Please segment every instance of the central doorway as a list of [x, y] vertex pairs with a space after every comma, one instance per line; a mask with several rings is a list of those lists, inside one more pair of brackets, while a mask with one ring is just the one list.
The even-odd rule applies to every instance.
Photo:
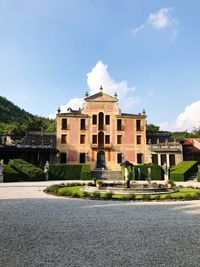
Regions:
[[101, 150], [102, 151], [98, 151], [97, 156], [97, 168], [105, 168], [105, 152]]

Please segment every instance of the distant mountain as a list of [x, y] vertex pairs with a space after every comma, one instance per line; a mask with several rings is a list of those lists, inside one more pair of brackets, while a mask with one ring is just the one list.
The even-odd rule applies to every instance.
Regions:
[[39, 116], [35, 116], [27, 112], [23, 109], [20, 108], [4, 97], [0, 97], [0, 134], [11, 134], [15, 136], [16, 136], [16, 138], [22, 137], [25, 133], [27, 131], [42, 131], [40, 130], [49, 131], [55, 131], [55, 121], [50, 119], [41, 117]]

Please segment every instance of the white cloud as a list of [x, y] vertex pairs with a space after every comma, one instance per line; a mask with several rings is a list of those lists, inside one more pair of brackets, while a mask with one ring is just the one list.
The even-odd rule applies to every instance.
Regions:
[[[137, 104], [139, 102], [139, 98], [137, 97], [132, 96], [131, 94], [135, 89], [135, 87], [130, 87], [127, 82], [123, 80], [124, 81], [117, 82], [112, 78], [107, 70], [108, 66], [103, 63], [102, 61], [98, 61], [94, 68], [90, 71], [92, 72], [87, 73], [87, 82], [89, 89], [89, 94], [91, 95], [96, 93], [100, 91], [100, 86], [103, 86], [103, 92], [105, 92], [113, 96], [114, 96], [115, 92], [116, 92], [120, 101], [120, 106], [124, 109], [122, 110], [126, 111], [132, 110], [133, 105]], [[74, 98], [69, 100], [67, 104], [63, 105], [61, 105], [60, 110], [61, 108], [61, 112], [68, 112], [67, 110], [69, 107], [73, 109], [76, 109], [84, 107], [83, 106], [84, 99], [82, 98]], [[54, 113], [49, 115], [50, 119], [55, 117]]]
[[137, 34], [142, 31], [149, 26], [157, 30], [165, 29], [168, 28], [171, 30], [172, 38], [173, 39], [175, 38], [178, 32], [177, 28], [178, 24], [178, 21], [176, 17], [174, 17], [173, 12], [174, 11], [172, 7], [167, 7], [169, 8], [162, 8], [156, 12], [150, 14], [146, 20], [146, 22], [138, 27], [134, 28], [136, 29], [131, 30], [131, 34]]
[[68, 112], [68, 108], [75, 109], [77, 109], [82, 108], [83, 104], [83, 98], [73, 98], [71, 99], [70, 99], [66, 105], [62, 105], [60, 106], [61, 112]]
[[137, 33], [142, 31], [142, 29], [143, 31], [145, 27], [143, 23], [142, 25], [141, 25], [138, 27], [132, 30], [133, 35], [134, 34], [138, 34]]
[[87, 83], [90, 89], [90, 94], [93, 94], [99, 92], [99, 89], [102, 84], [103, 88], [103, 91], [109, 94], [114, 96], [115, 92], [117, 93], [119, 98], [121, 99], [125, 99], [128, 95], [131, 92], [135, 90], [135, 87], [130, 87], [126, 81], [117, 82], [112, 78], [107, 70], [108, 66], [103, 63], [102, 61], [98, 61], [96, 65], [87, 75]]
[[149, 15], [148, 19], [148, 23], [154, 27], [154, 28], [159, 29], [165, 28], [171, 24], [173, 20], [173, 18], [171, 18], [171, 13], [173, 9], [171, 8], [161, 8], [158, 12], [152, 13]]
[[165, 122], [160, 124], [161, 129], [164, 130], [183, 131], [188, 130], [186, 131], [191, 131], [195, 128], [198, 128], [200, 125], [200, 101], [197, 101], [185, 107], [185, 110], [181, 113], [178, 116], [174, 122]]
[[197, 101], [187, 106], [186, 107], [184, 111], [177, 117], [176, 122], [177, 127], [183, 129], [191, 130], [196, 127], [199, 127], [200, 119], [200, 101]]

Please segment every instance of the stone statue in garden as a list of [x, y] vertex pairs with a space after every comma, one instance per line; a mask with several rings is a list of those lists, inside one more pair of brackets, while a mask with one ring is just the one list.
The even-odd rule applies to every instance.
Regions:
[[148, 167], [147, 172], [147, 180], [150, 184], [151, 182], [151, 169], [152, 168]]
[[130, 188], [130, 184], [129, 173], [128, 168], [125, 168], [124, 171], [125, 187], [128, 188]]
[[44, 166], [45, 180], [48, 181], [49, 177], [49, 163], [47, 160]]
[[167, 182], [169, 179], [169, 169], [166, 162], [165, 161], [163, 165], [164, 175], [164, 180]]

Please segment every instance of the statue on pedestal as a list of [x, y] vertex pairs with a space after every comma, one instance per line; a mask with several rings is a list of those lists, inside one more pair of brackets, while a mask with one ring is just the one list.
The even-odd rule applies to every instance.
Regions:
[[166, 162], [165, 161], [163, 165], [164, 175], [164, 179], [167, 183], [169, 179], [169, 169]]
[[125, 168], [124, 171], [125, 187], [128, 188], [130, 188], [130, 184], [129, 173], [128, 168]]
[[44, 166], [45, 180], [48, 181], [49, 177], [49, 163], [47, 160]]

